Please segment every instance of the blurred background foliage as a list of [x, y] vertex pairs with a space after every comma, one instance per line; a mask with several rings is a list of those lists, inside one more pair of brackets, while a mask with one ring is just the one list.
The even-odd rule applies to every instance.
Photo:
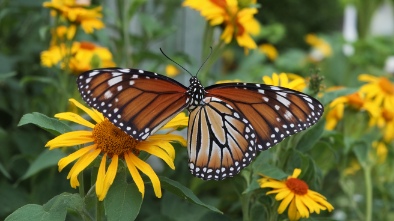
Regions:
[[[307, 79], [316, 74], [325, 78], [323, 84], [318, 86], [325, 95], [319, 96], [326, 108], [326, 118], [334, 107], [328, 105], [336, 98], [357, 92], [364, 83], [357, 78], [361, 73], [389, 79], [392, 85], [394, 70], [394, 32], [393, 1], [375, 0], [340, 0], [336, 1], [310, 0], [284, 0], [280, 1], [258, 1], [258, 14], [254, 16], [261, 23], [261, 32], [254, 38], [259, 48], [246, 52], [234, 42], [221, 49], [204, 67], [200, 76], [206, 86], [221, 80], [235, 80], [262, 83], [262, 77], [282, 72], [295, 73]], [[80, 99], [76, 91], [75, 74], [58, 66], [44, 67], [40, 57], [42, 52], [49, 48], [55, 22], [48, 9], [43, 7], [43, 0], [1, 0], [0, 5], [0, 203], [0, 220], [20, 207], [30, 203], [43, 204], [56, 195], [65, 192], [76, 192], [69, 186], [65, 172], [58, 173], [56, 166], [58, 160], [65, 155], [62, 151], [49, 152], [43, 148], [52, 135], [31, 125], [17, 126], [20, 119], [26, 113], [39, 112], [49, 116], [71, 109], [67, 102], [71, 96]], [[383, 135], [389, 124], [389, 118], [385, 118], [387, 123], [371, 125], [371, 116], [364, 108], [354, 108], [348, 98], [343, 120], [337, 116], [337, 123], [334, 128], [324, 128], [325, 119], [305, 137], [317, 139], [310, 141], [302, 138], [288, 139], [282, 144], [260, 154], [258, 162], [272, 163], [272, 158], [286, 160], [280, 169], [290, 175], [296, 165], [304, 170], [303, 178], [313, 190], [319, 190], [335, 208], [333, 213], [324, 215], [327, 219], [338, 220], [387, 220], [394, 219], [394, 186], [393, 166], [394, 152], [392, 139], [384, 140]], [[124, 0], [106, 1], [92, 0], [90, 4], [103, 6], [103, 21], [106, 27], [89, 34], [78, 31], [75, 37], [108, 48], [112, 53], [113, 62], [119, 67], [133, 67], [170, 75], [174, 73], [175, 79], [187, 85], [189, 75], [185, 73], [176, 75], [180, 70], [161, 54], [160, 47], [173, 59], [194, 74], [207, 55], [210, 46], [215, 46], [221, 30], [209, 26], [197, 12], [181, 6], [181, 0], [140, 0], [130, 1]], [[214, 213], [176, 197], [171, 193], [165, 192], [162, 199], [155, 199], [152, 189], [148, 188], [138, 219], [143, 220], [208, 220], [243, 220], [241, 196], [246, 192], [255, 194], [248, 199], [252, 205], [274, 205], [274, 197], [257, 197], [265, 194], [267, 190], [252, 185], [252, 180], [246, 184], [240, 176], [220, 182], [199, 180], [191, 176], [186, 166], [187, 154], [183, 147], [177, 147], [176, 171], [164, 170], [162, 174], [187, 186], [203, 201], [220, 209], [225, 215]], [[358, 12], [354, 22], [357, 35], [347, 34], [345, 12], [350, 5]], [[376, 31], [376, 20], [386, 10], [391, 11], [381, 27], [389, 29], [388, 33]], [[257, 207], [250, 210], [253, 217], [263, 219], [265, 214]], [[380, 152], [374, 151], [378, 147], [372, 141], [384, 143], [384, 161]], [[100, 67], [101, 61], [95, 56], [90, 62], [92, 68]], [[365, 212], [372, 207], [368, 218]], [[293, 149], [286, 148], [292, 145], [297, 147]], [[242, 176], [247, 177], [247, 170]], [[277, 219], [287, 217], [282, 215]]]

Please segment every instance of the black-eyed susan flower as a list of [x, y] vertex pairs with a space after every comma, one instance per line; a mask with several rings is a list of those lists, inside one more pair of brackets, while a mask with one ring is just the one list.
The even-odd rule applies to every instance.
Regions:
[[290, 73], [280, 73], [279, 75], [273, 72], [272, 77], [267, 76], [263, 76], [262, 79], [265, 84], [284, 87], [299, 91], [303, 91], [306, 87], [307, 83], [306, 79], [298, 75]]
[[301, 218], [308, 218], [310, 214], [315, 212], [319, 215], [321, 210], [328, 210], [330, 213], [334, 208], [326, 199], [324, 196], [317, 192], [310, 190], [308, 184], [302, 180], [297, 178], [301, 173], [301, 169], [296, 168], [291, 176], [290, 176], [285, 180], [277, 180], [267, 177], [262, 177], [259, 181], [261, 188], [270, 188], [274, 189], [266, 193], [268, 194], [276, 194], [275, 199], [281, 202], [277, 211], [281, 215], [288, 207], [288, 216], [290, 220], [297, 220]]
[[[61, 159], [58, 163], [59, 171], [63, 170], [67, 165], [76, 160], [67, 177], [70, 181], [71, 186], [75, 188], [80, 185], [78, 179], [78, 175], [84, 170], [97, 158], [101, 158], [96, 181], [96, 193], [99, 200], [103, 200], [113, 182], [117, 172], [118, 164], [118, 160], [124, 160], [130, 173], [140, 192], [144, 195], [145, 189], [144, 183], [139, 171], [147, 175], [151, 181], [156, 197], [162, 197], [160, 182], [158, 177], [149, 164], [145, 162], [138, 157], [141, 151], [143, 151], [162, 159], [171, 169], [175, 169], [173, 161], [175, 157], [175, 151], [170, 142], [178, 142], [186, 146], [186, 142], [182, 136], [171, 134], [157, 134], [150, 136], [146, 141], [138, 141], [131, 137], [115, 126], [99, 112], [93, 109], [89, 109], [73, 99], [70, 99], [71, 102], [90, 116], [96, 123], [94, 124], [86, 120], [79, 115], [71, 112], [59, 113], [54, 116], [60, 119], [75, 122], [90, 129], [88, 130], [80, 130], [65, 133], [49, 141], [46, 146], [52, 149], [62, 147], [70, 147], [80, 145], [84, 146], [68, 156]], [[174, 128], [187, 125], [187, 117], [182, 113], [177, 116], [162, 128]]]
[[242, 9], [237, 0], [186, 0], [183, 5], [199, 11], [204, 18], [209, 21], [211, 26], [224, 25], [224, 31], [222, 32], [221, 39], [227, 44], [231, 42], [234, 37], [238, 44], [246, 49], [254, 49], [258, 47], [250, 35], [257, 35], [260, 31], [260, 26], [258, 22], [254, 17], [258, 10], [249, 6], [256, 2], [251, 0], [247, 8], [244, 4]]
[[[365, 99], [361, 92], [356, 92], [351, 94], [339, 97], [335, 99], [330, 103], [329, 107], [330, 109], [327, 114], [326, 119], [326, 124], [325, 128], [328, 130], [333, 130], [339, 122], [343, 118], [344, 114], [345, 107], [349, 107], [357, 111], [367, 111], [371, 119], [376, 119], [380, 112], [380, 108], [373, 103]], [[370, 123], [372, 126], [372, 121]]]
[[364, 82], [368, 82], [367, 84], [363, 85], [360, 89], [360, 91], [364, 93], [366, 97], [366, 99], [370, 99], [373, 102], [378, 106], [381, 106], [389, 110], [394, 110], [394, 85], [388, 78], [384, 77], [378, 77], [366, 74], [361, 74], [358, 79]]
[[42, 65], [48, 67], [52, 67], [58, 65], [63, 69], [68, 69], [75, 73], [80, 73], [94, 68], [103, 67], [114, 67], [115, 65], [112, 59], [112, 54], [107, 48], [99, 46], [90, 42], [83, 41], [85, 42], [73, 42], [70, 50], [65, 44], [55, 45], [51, 46], [48, 50], [41, 52], [41, 61]]
[[101, 20], [102, 16], [101, 12], [103, 8], [101, 6], [95, 7], [86, 7], [90, 5], [90, 2], [85, 1], [71, 0], [51, 0], [53, 1], [43, 3], [44, 7], [52, 9], [50, 14], [53, 16], [60, 16], [61, 19], [70, 22], [71, 26], [75, 26], [80, 25], [84, 32], [89, 34], [96, 30], [101, 29], [105, 27], [104, 23]]
[[173, 65], [170, 64], [165, 67], [165, 71], [166, 75], [170, 77], [174, 77], [178, 75], [180, 72], [178, 68], [177, 68]]

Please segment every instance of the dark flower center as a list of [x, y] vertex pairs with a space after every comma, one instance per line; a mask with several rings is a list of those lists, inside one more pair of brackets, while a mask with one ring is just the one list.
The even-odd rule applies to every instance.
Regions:
[[286, 186], [293, 192], [298, 195], [303, 195], [307, 194], [309, 186], [308, 188], [308, 186], [305, 182], [299, 179], [295, 178], [290, 178], [286, 180]]
[[130, 152], [138, 156], [140, 151], [136, 147], [139, 141], [136, 140], [115, 126], [107, 119], [105, 120], [95, 126], [92, 133], [94, 141], [97, 145], [97, 148], [101, 149], [105, 153], [110, 157], [114, 155], [118, 155], [119, 157], [123, 157], [123, 153]]

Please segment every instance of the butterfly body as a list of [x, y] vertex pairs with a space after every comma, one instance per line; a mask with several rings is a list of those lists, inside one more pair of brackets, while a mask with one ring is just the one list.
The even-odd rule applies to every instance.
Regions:
[[88, 71], [80, 75], [77, 79], [78, 88], [84, 100], [92, 107], [103, 113], [112, 123], [137, 140], [145, 140], [184, 109], [189, 110], [188, 141], [189, 169], [193, 175], [206, 180], [220, 180], [236, 175], [243, 168], [250, 164], [259, 151], [265, 150], [275, 145], [287, 137], [306, 129], [316, 123], [322, 115], [323, 107], [316, 99], [300, 92], [285, 88], [263, 84], [243, 83], [229, 83], [212, 85], [205, 88], [195, 76], [190, 79], [190, 86], [186, 87], [171, 78], [148, 71], [132, 69], [108, 68]]

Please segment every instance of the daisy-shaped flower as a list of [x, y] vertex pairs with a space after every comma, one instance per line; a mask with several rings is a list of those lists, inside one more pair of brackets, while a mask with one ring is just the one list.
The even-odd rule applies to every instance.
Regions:
[[41, 53], [41, 61], [42, 65], [48, 67], [52, 67], [59, 64], [62, 69], [68, 68], [74, 73], [80, 73], [94, 68], [105, 67], [114, 67], [115, 65], [112, 59], [112, 54], [107, 48], [96, 45], [90, 42], [73, 42], [71, 49], [67, 48], [65, 44], [55, 45], [51, 47], [47, 50]]
[[[231, 42], [234, 37], [238, 44], [246, 49], [253, 49], [257, 48], [256, 42], [252, 39], [251, 35], [257, 35], [260, 31], [260, 27], [258, 22], [253, 16], [258, 12], [256, 8], [246, 7], [241, 8], [238, 4], [238, 0], [186, 0], [183, 5], [199, 11], [204, 18], [209, 21], [211, 26], [224, 25], [224, 30], [220, 38], [227, 44]], [[251, 1], [249, 5], [254, 2], [256, 1]]]
[[75, 29], [75, 26], [80, 25], [84, 31], [84, 32], [90, 34], [95, 30], [101, 29], [105, 27], [104, 23], [101, 21], [102, 13], [101, 15], [102, 8], [101, 6], [95, 7], [86, 7], [88, 3], [83, 2], [85, 1], [69, 0], [53, 0], [50, 2], [44, 2], [43, 5], [44, 7], [52, 9], [51, 14], [53, 16], [59, 15], [61, 19], [71, 22], [71, 28]]
[[323, 39], [318, 37], [314, 34], [309, 34], [305, 37], [305, 41], [310, 45], [313, 47], [311, 53], [310, 52], [310, 57], [312, 61], [320, 61], [327, 57], [329, 57], [332, 55], [332, 51], [331, 47], [329, 43]]
[[[80, 130], [65, 133], [49, 141], [46, 146], [52, 149], [62, 147], [70, 147], [80, 145], [84, 146], [68, 156], [61, 159], [58, 163], [59, 171], [63, 170], [67, 165], [76, 160], [67, 177], [70, 181], [71, 186], [75, 188], [79, 186], [78, 175], [84, 170], [96, 159], [101, 157], [101, 162], [98, 171], [96, 183], [96, 192], [98, 199], [102, 201], [105, 197], [116, 176], [119, 160], [124, 160], [130, 173], [140, 192], [144, 195], [145, 189], [144, 183], [139, 171], [147, 175], [152, 183], [155, 194], [159, 198], [162, 196], [160, 182], [158, 177], [149, 164], [145, 162], [138, 157], [139, 153], [143, 151], [162, 159], [171, 169], [175, 169], [173, 161], [175, 157], [175, 151], [170, 142], [178, 142], [186, 146], [186, 142], [182, 136], [171, 134], [157, 134], [150, 136], [146, 141], [138, 141], [131, 137], [115, 126], [99, 112], [93, 109], [89, 109], [73, 99], [70, 99], [71, 102], [90, 116], [96, 123], [94, 124], [86, 120], [79, 115], [71, 112], [60, 113], [55, 115], [58, 119], [72, 121], [90, 129], [88, 130]], [[184, 114], [180, 114], [162, 128], [174, 128], [187, 125], [187, 118]]]
[[259, 181], [261, 188], [270, 188], [274, 189], [266, 193], [268, 194], [276, 194], [275, 199], [281, 202], [278, 209], [278, 214], [282, 214], [288, 207], [288, 216], [290, 220], [297, 220], [301, 218], [308, 218], [310, 214], [315, 212], [319, 214], [321, 210], [327, 210], [330, 212], [335, 208], [329, 203], [328, 203], [325, 197], [317, 192], [310, 190], [306, 182], [297, 178], [301, 174], [301, 169], [296, 168], [291, 176], [290, 176], [285, 180], [277, 180], [267, 177], [262, 177]]
[[385, 108], [382, 108], [380, 114], [371, 119], [371, 125], [377, 125], [380, 129], [381, 127], [384, 136], [384, 140], [387, 142], [394, 140], [394, 110], [390, 110]]
[[363, 85], [359, 90], [365, 94], [367, 99], [369, 99], [374, 102], [377, 106], [382, 106], [387, 109], [390, 110], [394, 110], [394, 85], [388, 78], [384, 77], [378, 77], [366, 74], [361, 74], [358, 79], [364, 82], [368, 82], [367, 84]]
[[360, 92], [355, 93], [339, 97], [335, 99], [331, 102], [329, 106], [330, 110], [327, 114], [326, 119], [326, 126], [325, 126], [327, 130], [333, 130], [336, 126], [339, 121], [343, 118], [345, 107], [349, 107], [357, 111], [367, 111], [371, 118], [371, 119], [375, 119], [377, 115], [378, 116], [380, 112], [380, 108], [373, 103], [367, 100], [365, 100]]
[[284, 87], [299, 91], [303, 91], [306, 87], [307, 83], [306, 79], [302, 77], [295, 74], [287, 73], [280, 73], [279, 75], [273, 72], [272, 77], [267, 76], [263, 76], [262, 81], [266, 84]]
[[272, 61], [276, 60], [278, 56], [278, 52], [276, 48], [271, 44], [261, 44], [258, 48], [261, 53], [265, 54], [268, 59]]

